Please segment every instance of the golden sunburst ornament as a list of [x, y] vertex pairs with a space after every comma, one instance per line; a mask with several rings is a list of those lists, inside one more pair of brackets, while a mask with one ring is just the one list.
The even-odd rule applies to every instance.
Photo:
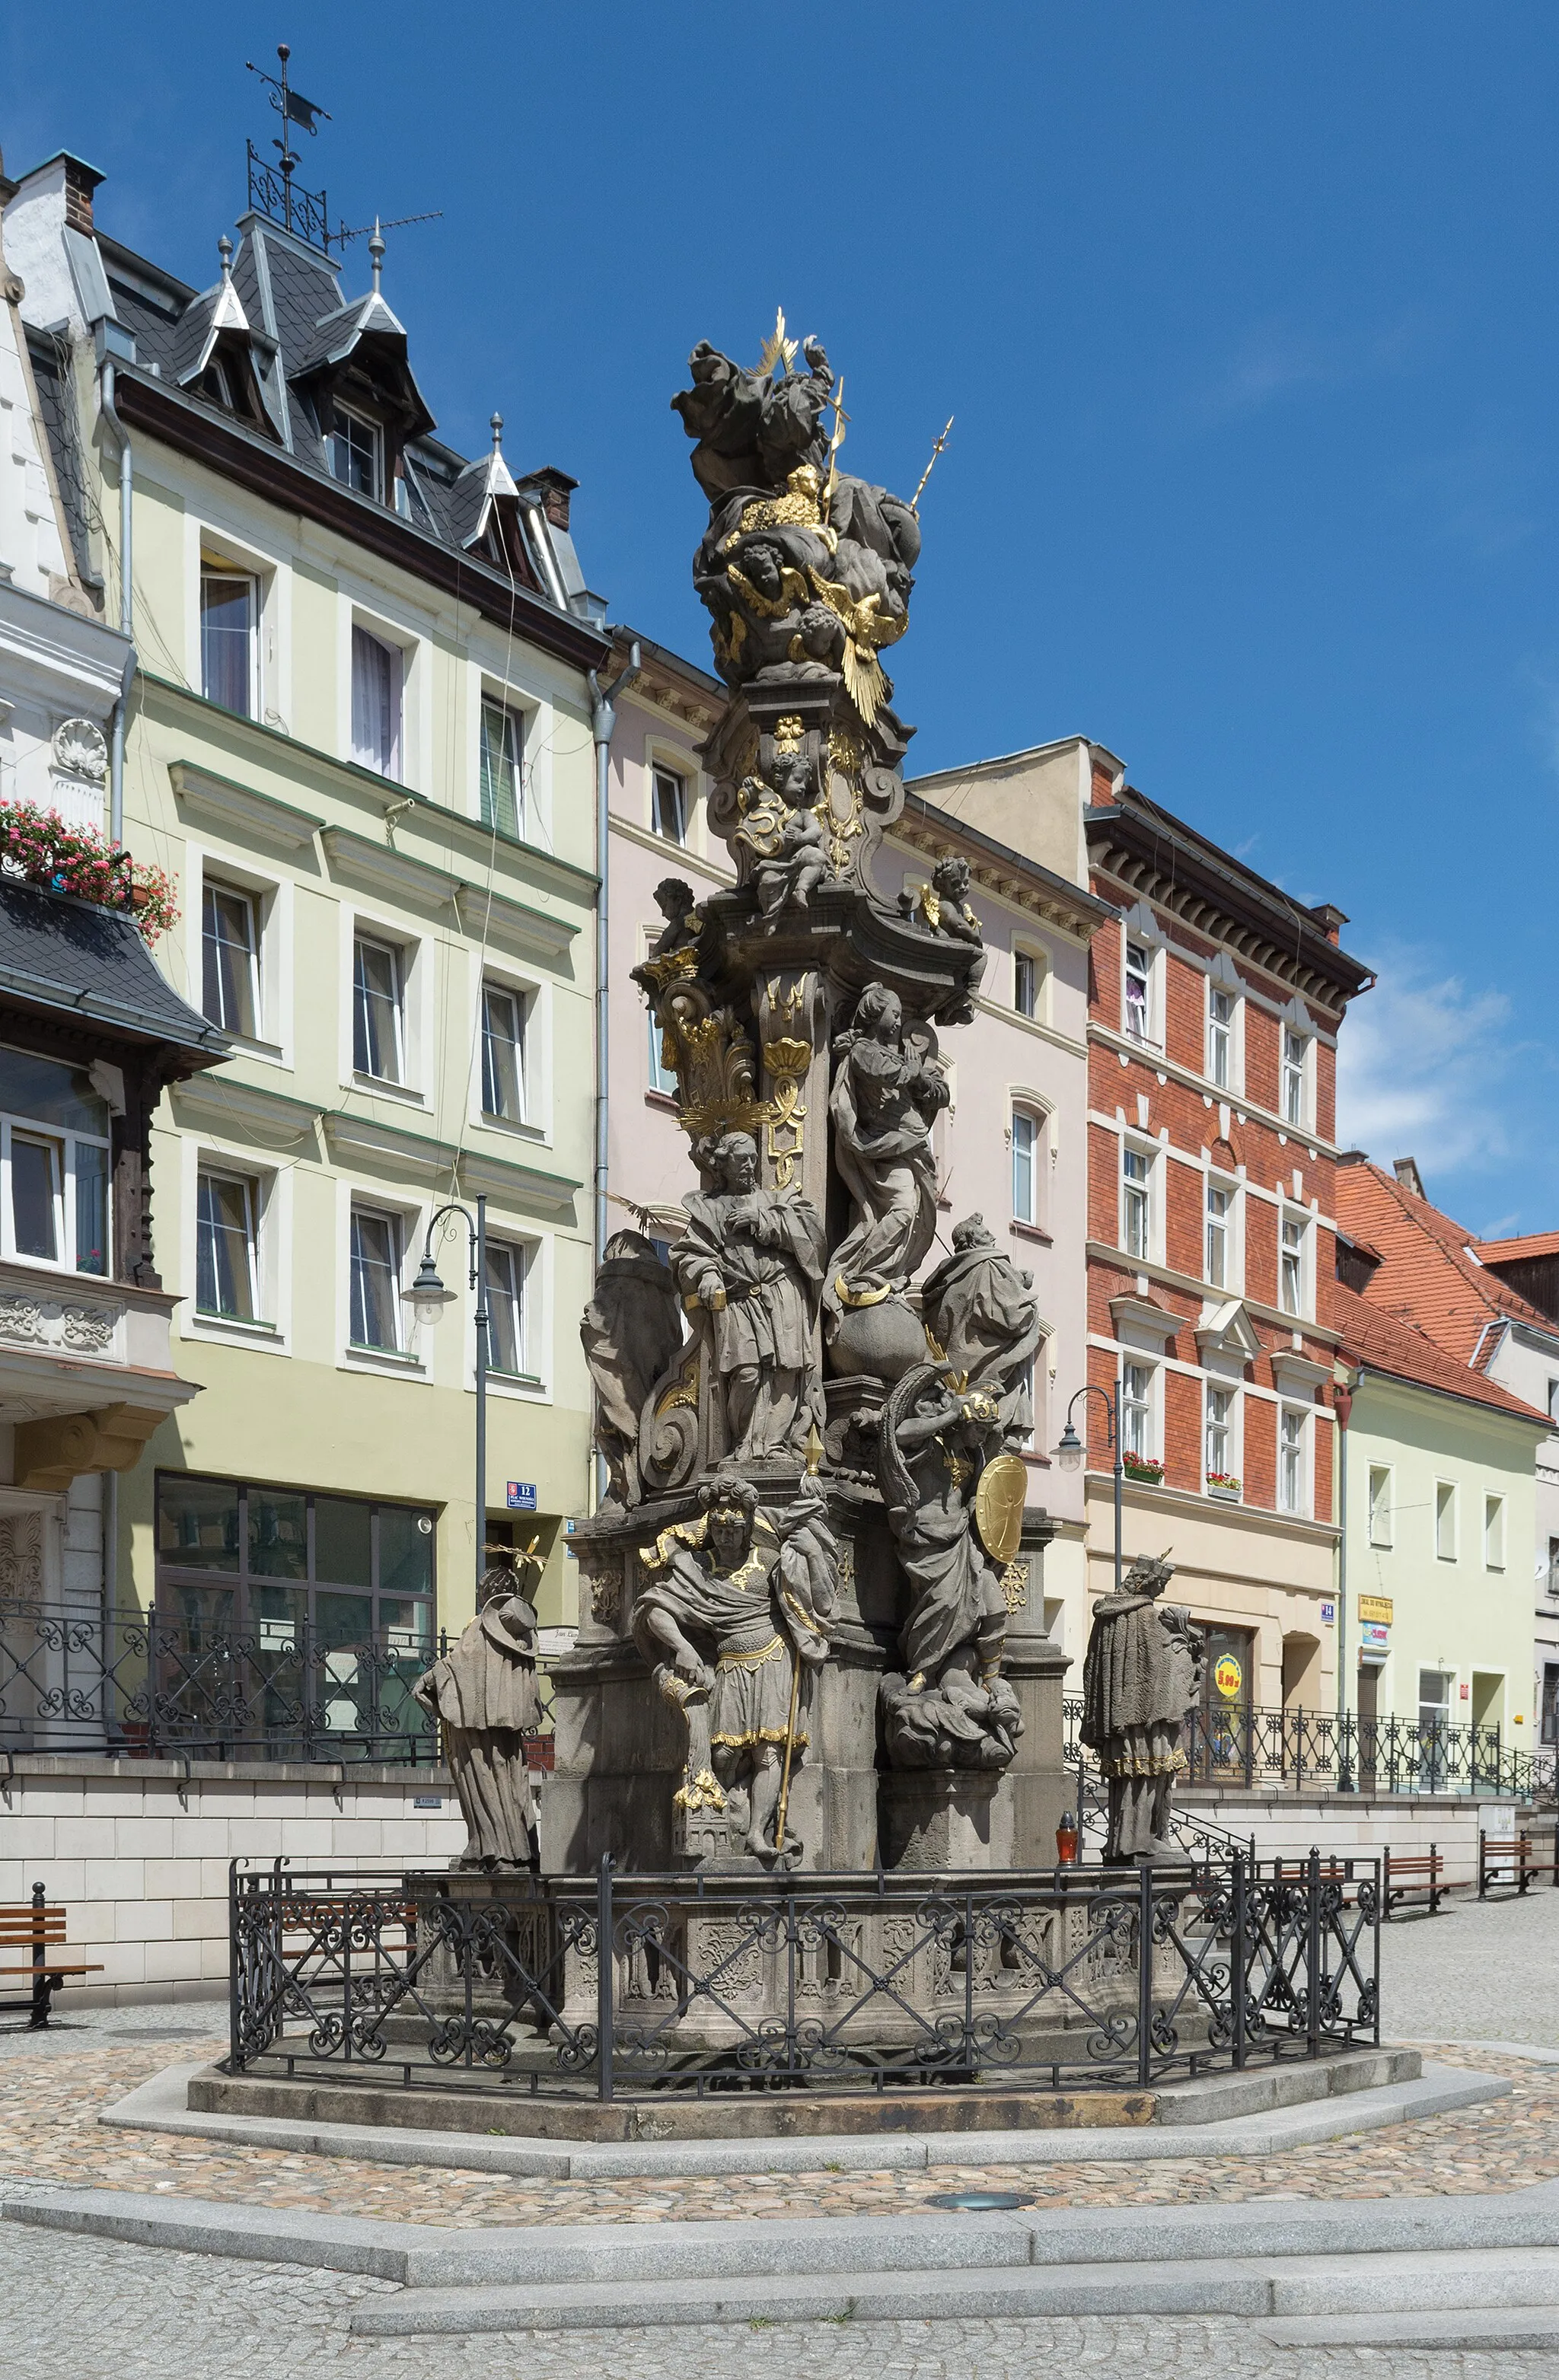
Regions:
[[760, 356], [760, 370], [772, 371], [776, 364], [782, 361], [787, 373], [798, 349], [798, 342], [786, 336], [786, 320], [782, 309], [777, 308], [773, 331], [765, 341]]

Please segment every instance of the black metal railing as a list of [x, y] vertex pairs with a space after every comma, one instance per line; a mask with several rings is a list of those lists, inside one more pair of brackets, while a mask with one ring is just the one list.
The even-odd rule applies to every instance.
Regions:
[[[1504, 1742], [1499, 1730], [1383, 1717], [1375, 1718], [1308, 1708], [1281, 1710], [1230, 1705], [1220, 1709], [1192, 1711], [1182, 1738], [1190, 1785], [1234, 1785], [1247, 1788], [1323, 1789], [1398, 1794], [1495, 1794], [1536, 1798], [1554, 1791], [1554, 1750], [1522, 1751]], [[1066, 1759], [1077, 1766], [1082, 1704], [1078, 1697], [1064, 1700]]]
[[1376, 1860], [1307, 1861], [960, 1875], [617, 1876], [609, 1861], [585, 1878], [481, 1877], [233, 1866], [229, 2072], [576, 2100], [798, 2088], [859, 2093], [949, 2086], [1142, 2087], [1173, 2076], [1329, 2054], [1379, 2040], [1380, 1875]]
[[[116, 1609], [0, 1599], [0, 1749], [30, 1753], [311, 1762], [435, 1763], [440, 1758], [436, 1723], [412, 1697], [413, 1682], [449, 1645], [445, 1632], [415, 1628], [389, 1629], [348, 1639], [306, 1620], [255, 1620], [243, 1629], [223, 1630], [188, 1613]], [[533, 1764], [550, 1767], [550, 1688], [542, 1677], [545, 1735], [533, 1744]]]

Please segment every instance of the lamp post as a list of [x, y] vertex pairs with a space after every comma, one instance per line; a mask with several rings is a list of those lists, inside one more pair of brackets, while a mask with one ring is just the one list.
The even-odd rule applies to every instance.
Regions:
[[1100, 1384], [1090, 1382], [1078, 1390], [1069, 1401], [1063, 1433], [1054, 1451], [1059, 1468], [1074, 1474], [1083, 1463], [1086, 1451], [1073, 1426], [1072, 1416], [1078, 1402], [1091, 1395], [1100, 1396], [1104, 1408], [1108, 1446], [1114, 1451], [1114, 1584], [1117, 1596], [1122, 1590], [1122, 1503], [1124, 1473], [1123, 1451], [1118, 1432], [1118, 1398]]
[[446, 1216], [458, 1215], [468, 1229], [470, 1257], [469, 1285], [475, 1291], [476, 1368], [475, 1542], [476, 1607], [480, 1609], [481, 1588], [485, 1564], [486, 1496], [486, 1390], [491, 1354], [486, 1264], [486, 1197], [477, 1196], [475, 1217], [457, 1201], [438, 1208], [430, 1220], [420, 1265], [408, 1296], [418, 1321], [435, 1326], [446, 1306], [454, 1304], [457, 1293], [445, 1287], [432, 1260], [432, 1234]]

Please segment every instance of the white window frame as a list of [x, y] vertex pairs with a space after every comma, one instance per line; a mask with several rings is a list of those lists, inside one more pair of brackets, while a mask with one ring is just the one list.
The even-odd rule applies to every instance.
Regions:
[[[1152, 1262], [1157, 1260], [1159, 1209], [1157, 1149], [1123, 1135], [1119, 1171], [1119, 1245], [1130, 1262]], [[1141, 1245], [1133, 1247], [1132, 1217], [1139, 1210], [1142, 1219]], [[1128, 1157], [1140, 1161], [1142, 1171], [1139, 1178], [1128, 1172]]]
[[[1236, 1478], [1241, 1477], [1239, 1439], [1240, 1392], [1234, 1381], [1209, 1378], [1204, 1380], [1203, 1418], [1203, 1488], [1216, 1472]], [[1214, 1463], [1214, 1432], [1222, 1433], [1224, 1461]], [[1224, 1402], [1221, 1415], [1214, 1411], [1217, 1399]]]
[[[1230, 1178], [1210, 1172], [1204, 1178], [1203, 1218], [1203, 1276], [1209, 1286], [1229, 1293], [1238, 1292], [1239, 1268], [1236, 1261], [1238, 1203], [1238, 1184]], [[1213, 1271], [1214, 1234], [1222, 1241], [1222, 1269]], [[1221, 1216], [1214, 1216], [1212, 1202], [1215, 1194], [1222, 1196], [1225, 1203]]]
[[[352, 935], [349, 999], [350, 1059], [352, 1078], [360, 1085], [397, 1091], [409, 1089], [408, 970], [407, 947], [393, 934], [365, 930], [360, 922]], [[395, 981], [393, 1011], [395, 1050], [397, 1071], [395, 1075], [377, 1073], [359, 1062], [357, 1026], [359, 1019], [358, 962], [359, 947], [364, 946], [392, 958]]]
[[531, 1331], [530, 1277], [535, 1252], [535, 1244], [489, 1230], [488, 1254], [508, 1261], [512, 1280], [518, 1283], [517, 1304], [518, 1310], [517, 1338], [519, 1361], [515, 1366], [499, 1366], [490, 1325], [489, 1377], [518, 1385], [540, 1386], [540, 1376], [531, 1370], [530, 1360]]
[[[523, 988], [487, 970], [483, 974], [479, 987], [478, 1045], [478, 1099], [482, 1123], [503, 1128], [524, 1127], [530, 1123], [530, 1000]], [[490, 998], [507, 1002], [515, 1011], [517, 1028], [514, 1042], [518, 1112], [508, 1116], [488, 1102], [488, 1007]]]
[[1160, 1461], [1159, 1365], [1134, 1349], [1122, 1355], [1119, 1386], [1120, 1439], [1122, 1455], [1136, 1455], [1140, 1461], [1154, 1462]]
[[[196, 1257], [194, 1277], [194, 1312], [200, 1322], [222, 1325], [262, 1325], [267, 1318], [262, 1312], [263, 1273], [260, 1249], [261, 1203], [259, 1184], [252, 1175], [222, 1162], [197, 1156]], [[203, 1226], [200, 1204], [201, 1185], [208, 1181], [236, 1187], [242, 1192], [245, 1211], [244, 1255], [250, 1310], [247, 1316], [200, 1304], [201, 1253]]]
[[[261, 575], [246, 564], [231, 561], [209, 549], [201, 552], [199, 566], [199, 616], [197, 629], [200, 650], [200, 687], [202, 697], [233, 716], [257, 720], [261, 717], [262, 689], [261, 650], [264, 592]], [[208, 582], [245, 584], [249, 591], [250, 618], [247, 635], [246, 708], [237, 711], [220, 702], [208, 685], [206, 664], [206, 592]]]
[[[327, 474], [335, 483], [380, 503], [385, 502], [385, 441], [384, 425], [350, 405], [332, 400], [333, 425], [323, 435], [324, 457]], [[358, 488], [350, 479], [341, 477], [335, 470], [335, 444], [337, 421], [348, 422], [358, 429], [368, 431], [372, 450], [372, 486], [366, 490]]]
[[1276, 1458], [1278, 1511], [1290, 1517], [1309, 1517], [1313, 1491], [1312, 1413], [1310, 1408], [1282, 1402], [1277, 1405]]
[[[1043, 1112], [1025, 1103], [1015, 1102], [1010, 1111], [1009, 1135], [1011, 1158], [1012, 1220], [1034, 1229], [1042, 1228], [1042, 1180], [1046, 1119]], [[1027, 1163], [1027, 1208], [1020, 1202], [1020, 1165]]]
[[515, 818], [512, 834], [514, 841], [527, 841], [528, 804], [526, 796], [526, 769], [530, 714], [522, 705], [484, 683], [480, 686], [477, 728], [476, 816], [484, 828], [505, 835], [512, 832], [496, 818], [485, 815], [483, 790], [483, 756], [487, 715], [493, 712], [502, 718], [505, 736], [512, 732], [516, 749], [513, 758]]
[[[352, 763], [390, 783], [404, 783], [409, 782], [407, 765], [408, 654], [402, 642], [385, 634], [379, 625], [353, 613], [348, 639], [347, 747]], [[369, 754], [366, 742], [359, 744], [357, 723], [358, 638], [385, 653], [392, 663], [392, 747], [386, 765], [381, 753]]]
[[[1121, 1029], [1126, 1038], [1142, 1047], [1154, 1048], [1161, 1046], [1153, 1029], [1156, 1019], [1154, 945], [1142, 940], [1128, 926], [1125, 933], [1122, 953], [1122, 1006]], [[1130, 994], [1133, 979], [1142, 983], [1142, 1028], [1138, 1030], [1133, 1022], [1133, 1005]], [[1133, 965], [1133, 953], [1140, 956], [1140, 967]]]
[[191, 842], [185, 846], [186, 883], [190, 917], [199, 929], [187, 934], [187, 997], [198, 1014], [204, 1014], [204, 912], [206, 885], [248, 897], [256, 928], [257, 1030], [252, 1038], [229, 1035], [245, 1055], [273, 1065], [293, 1065], [292, 882], [286, 879], [263, 875]]
[[[185, 1293], [177, 1325], [181, 1338], [235, 1342], [267, 1354], [287, 1354], [291, 1322], [290, 1269], [292, 1165], [259, 1163], [251, 1148], [194, 1134], [185, 1136], [185, 1171], [182, 1200], [182, 1256]], [[251, 1205], [254, 1319], [222, 1316], [199, 1309], [199, 1182], [202, 1172], [242, 1181], [249, 1185]]]
[[[347, 1354], [353, 1357], [405, 1359], [408, 1353], [406, 1343], [410, 1316], [405, 1298], [405, 1277], [408, 1239], [404, 1210], [371, 1196], [353, 1193], [349, 1200], [347, 1257], [347, 1325], [346, 1342]], [[392, 1228], [395, 1261], [390, 1281], [394, 1340], [388, 1348], [358, 1337], [351, 1327], [356, 1301], [355, 1244], [359, 1220], [388, 1223]]]
[[[687, 772], [654, 754], [649, 764], [651, 820], [651, 832], [673, 848], [686, 850], [688, 846], [691, 823], [691, 791]], [[664, 799], [668, 794], [676, 832], [667, 832]]]
[[1486, 1490], [1484, 1495], [1483, 1548], [1483, 1563], [1486, 1571], [1503, 1572], [1506, 1566], [1505, 1546], [1506, 1498], [1502, 1494]]
[[[1030, 945], [1015, 941], [1012, 947], [1013, 980], [1012, 1006], [1015, 1014], [1032, 1023], [1044, 1023], [1049, 976], [1048, 957]], [[1023, 1003], [1023, 970], [1028, 972], [1028, 1004]]]
[[1433, 1521], [1433, 1537], [1435, 1557], [1439, 1560], [1454, 1563], [1459, 1560], [1459, 1492], [1457, 1483], [1436, 1478], [1434, 1483]]
[[1371, 1463], [1369, 1467], [1367, 1477], [1367, 1513], [1369, 1544], [1374, 1548], [1392, 1549], [1395, 1542], [1395, 1475], [1393, 1466]]
[[[1232, 1097], [1236, 1089], [1235, 1077], [1236, 995], [1224, 984], [1209, 977], [1207, 987], [1206, 1053], [1205, 1075], [1212, 1087]], [[1220, 1002], [1226, 1004], [1228, 1014], [1221, 1019], [1216, 1012]]]
[[[1278, 1112], [1285, 1125], [1299, 1131], [1309, 1130], [1313, 1107], [1312, 1084], [1315, 1038], [1313, 1031], [1285, 1017], [1280, 1018], [1279, 1061], [1280, 1064]], [[1292, 1053], [1297, 1044], [1297, 1055]]]
[[[1285, 1203], [1278, 1205], [1278, 1273], [1275, 1302], [1279, 1311], [1292, 1319], [1302, 1320], [1311, 1316], [1312, 1237], [1310, 1214]], [[1290, 1304], [1286, 1292], [1292, 1280], [1295, 1302]]]
[[[107, 1281], [113, 1279], [114, 1216], [112, 1146], [110, 1138], [8, 1112], [0, 1116], [0, 1258], [47, 1276]], [[46, 1145], [50, 1151], [51, 1199], [56, 1256], [50, 1257], [21, 1251], [17, 1247], [12, 1194], [12, 1154], [14, 1139], [18, 1133], [26, 1143]], [[103, 1152], [104, 1196], [104, 1263], [101, 1272], [78, 1271], [76, 1175], [76, 1152], [78, 1144]], [[44, 1057], [48, 1054], [18, 1052]]]
[[[198, 910], [201, 950], [201, 987], [197, 1011], [228, 1036], [249, 1043], [264, 1038], [263, 924], [261, 901], [249, 887], [225, 879], [213, 869], [202, 868]], [[242, 904], [247, 917], [248, 930], [246, 950], [250, 1026], [247, 1031], [206, 1006], [206, 973], [207, 945], [211, 939], [207, 929], [206, 906], [223, 898]]]

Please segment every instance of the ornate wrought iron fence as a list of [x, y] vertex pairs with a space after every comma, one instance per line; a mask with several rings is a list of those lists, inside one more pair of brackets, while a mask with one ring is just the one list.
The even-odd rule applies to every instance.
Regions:
[[230, 2071], [530, 2096], [603, 2099], [786, 2088], [872, 2092], [943, 2086], [1136, 2088], [1199, 2071], [1327, 2054], [1379, 2039], [1379, 1863], [1322, 1862], [1316, 1854], [1297, 1865], [1231, 1859], [1175, 1869], [1077, 1870], [956, 1876], [617, 1876], [606, 1862], [594, 1878], [530, 1878], [233, 1867]]
[[[1554, 1755], [1518, 1750], [1503, 1742], [1499, 1730], [1346, 1714], [1309, 1709], [1278, 1710], [1232, 1705], [1220, 1709], [1193, 1711], [1185, 1739], [1190, 1782], [1289, 1788], [1323, 1787], [1381, 1793], [1537, 1795], [1553, 1790]], [[1079, 1756], [1080, 1698], [1067, 1697], [1065, 1702], [1067, 1757], [1075, 1766]]]

